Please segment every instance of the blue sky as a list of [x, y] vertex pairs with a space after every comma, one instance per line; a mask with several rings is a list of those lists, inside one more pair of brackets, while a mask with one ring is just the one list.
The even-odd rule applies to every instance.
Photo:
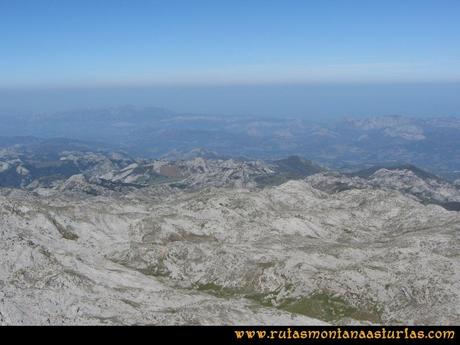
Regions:
[[255, 1], [200, 1], [80, 0], [76, 1], [22, 0], [0, 0], [0, 88], [58, 86], [111, 86], [305, 83], [364, 83], [445, 82], [460, 81], [460, 0], [312, 1]]

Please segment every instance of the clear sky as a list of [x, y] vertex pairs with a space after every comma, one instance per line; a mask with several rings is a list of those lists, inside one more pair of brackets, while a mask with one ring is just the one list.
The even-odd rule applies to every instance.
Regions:
[[56, 85], [191, 84], [215, 83], [366, 82], [445, 81], [460, 80], [460, 0], [396, 0], [374, 1], [340, 0], [336, 1], [250, 0], [213, 1], [185, 0], [142, 1], [138, 0], [0, 0], [0, 86]]
[[197, 112], [281, 114], [291, 115], [320, 114], [334, 116], [356, 114], [369, 115], [393, 113], [416, 115], [458, 115], [460, 107], [460, 26], [460, 0], [277, 0], [182, 0], [90, 0], [0, 0], [0, 108], [26, 108], [30, 110], [46, 110], [77, 107], [116, 105], [127, 103], [168, 107], [174, 110]]

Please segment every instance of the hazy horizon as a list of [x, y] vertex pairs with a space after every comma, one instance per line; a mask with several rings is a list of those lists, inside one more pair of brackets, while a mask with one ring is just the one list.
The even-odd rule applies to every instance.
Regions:
[[86, 87], [9, 89], [0, 89], [0, 109], [4, 112], [13, 111], [25, 113], [58, 112], [78, 109], [122, 106], [128, 104], [140, 107], [159, 107], [182, 113], [193, 113], [223, 115], [247, 115], [271, 117], [296, 117], [314, 120], [329, 120], [347, 117], [364, 117], [394, 115], [417, 117], [438, 117], [459, 116], [460, 102], [460, 83], [426, 83], [344, 84], [317, 83], [317, 84], [228, 85], [213, 85], [112, 87]]
[[179, 112], [196, 113], [305, 117], [317, 120], [351, 116], [357, 117], [396, 114], [415, 117], [438, 116], [458, 116], [460, 107], [460, 31], [458, 20], [459, 1], [396, 1], [374, 2], [356, 0], [345, 3], [341, 1], [234, 1], [230, 2], [184, 1], [93, 1], [61, 2], [45, 0], [38, 2], [7, 1], [0, 3], [0, 40], [2, 44], [2, 56], [0, 60], [0, 108], [29, 112], [60, 111], [78, 108], [118, 106], [124, 104], [165, 107]]

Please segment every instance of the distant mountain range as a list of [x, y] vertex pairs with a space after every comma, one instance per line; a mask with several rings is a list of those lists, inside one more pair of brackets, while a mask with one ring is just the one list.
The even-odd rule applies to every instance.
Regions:
[[[306, 157], [327, 167], [346, 171], [367, 168], [380, 164], [390, 165], [411, 164], [451, 180], [460, 179], [460, 118], [410, 118], [399, 116], [389, 116], [364, 119], [346, 119], [326, 124], [314, 123], [304, 119], [280, 118], [262, 118], [254, 116], [229, 116], [178, 114], [161, 108], [140, 108], [127, 106], [117, 108], [91, 109], [54, 114], [18, 115], [1, 114], [0, 146], [15, 144], [26, 146], [41, 146], [46, 151], [60, 145], [80, 146], [123, 151], [131, 156], [143, 158], [162, 158], [187, 159], [193, 156], [232, 157], [272, 160], [294, 155]], [[68, 139], [60, 141], [50, 140], [57, 137]]]
[[51, 193], [55, 191], [78, 191], [93, 195], [106, 194], [161, 185], [190, 191], [208, 187], [247, 188], [261, 188], [280, 185], [290, 180], [308, 179], [316, 188], [329, 192], [335, 192], [357, 188], [384, 188], [396, 190], [412, 195], [423, 203], [440, 205], [449, 210], [460, 210], [460, 186], [410, 164], [400, 164], [380, 165], [351, 172], [343, 172], [332, 170], [298, 156], [290, 156], [284, 159], [266, 160], [257, 160], [219, 157], [205, 150], [193, 150], [187, 159], [167, 158], [156, 159], [134, 158], [125, 153], [100, 150], [93, 151], [83, 143], [63, 140], [52, 140], [38, 141], [32, 140], [32, 144], [22, 145], [18, 144], [0, 149], [0, 187], [19, 188], [32, 191]]

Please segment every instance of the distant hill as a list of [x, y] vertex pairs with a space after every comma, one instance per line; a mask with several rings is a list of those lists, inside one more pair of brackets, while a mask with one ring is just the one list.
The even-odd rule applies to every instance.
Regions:
[[316, 164], [309, 160], [304, 159], [298, 156], [289, 156], [288, 158], [274, 161], [274, 165], [278, 167], [278, 171], [290, 176], [295, 177], [305, 177], [325, 170], [325, 169]]
[[388, 165], [380, 165], [365, 169], [349, 174], [351, 176], [356, 176], [366, 178], [368, 178], [376, 172], [381, 169], [394, 170], [407, 170], [413, 172], [417, 176], [423, 179], [427, 179], [428, 178], [437, 180], [441, 178], [435, 175], [410, 164], [400, 164], [398, 165], [390, 164]]

